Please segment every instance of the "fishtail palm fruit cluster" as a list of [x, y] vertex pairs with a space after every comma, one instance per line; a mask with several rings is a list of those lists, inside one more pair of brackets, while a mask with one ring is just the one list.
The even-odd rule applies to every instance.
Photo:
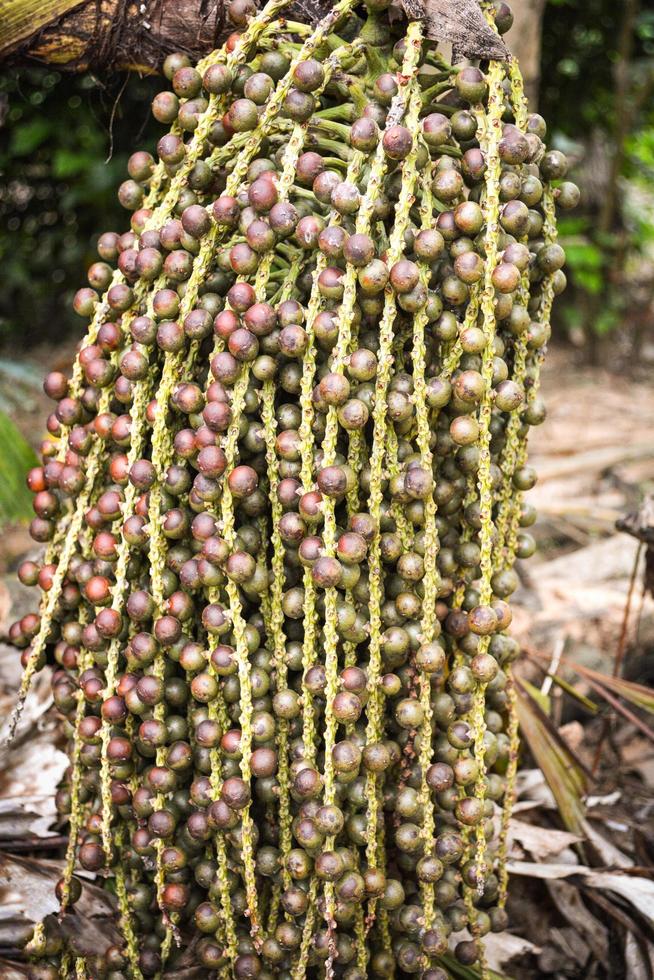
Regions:
[[[132, 213], [130, 232], [103, 234], [75, 309], [91, 320], [70, 378], [51, 372], [44, 385], [55, 404], [41, 466], [28, 477], [35, 494], [32, 536], [46, 547], [42, 562], [24, 562], [19, 577], [42, 590], [41, 611], [13, 625], [12, 638], [24, 651], [23, 701], [33, 672], [52, 661], [54, 701], [67, 721], [71, 764], [56, 802], [70, 829], [65, 872], [57, 888], [63, 915], [73, 916], [81, 888], [76, 868], [95, 873], [115, 895], [122, 944], [86, 959], [67, 946], [54, 919], [38, 927], [31, 945], [35, 977], [159, 978], [189, 955], [211, 978], [447, 977], [448, 955], [485, 973], [483, 936], [506, 927], [506, 838], [517, 760], [517, 728], [509, 670], [519, 648], [508, 632], [515, 560], [532, 553], [534, 510], [521, 499], [536, 479], [526, 460], [527, 430], [544, 419], [538, 379], [553, 298], [566, 285], [554, 214], [577, 200], [562, 153], [546, 150], [544, 119], [527, 113], [516, 64], [450, 65], [425, 37], [422, 22], [389, 17], [387, 0], [341, 0], [316, 27], [283, 20], [283, 0], [256, 11], [248, 0], [233, 0], [234, 35], [194, 69], [184, 56], [170, 56], [163, 67], [172, 87], [153, 100], [154, 117], [170, 127], [155, 153], [134, 152], [118, 197]], [[484, 8], [490, 24], [505, 28], [511, 17], [504, 3]]]

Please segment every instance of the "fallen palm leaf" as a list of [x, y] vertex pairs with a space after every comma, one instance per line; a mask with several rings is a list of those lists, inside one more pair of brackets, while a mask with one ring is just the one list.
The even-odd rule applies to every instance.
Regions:
[[120, 944], [121, 938], [114, 919], [106, 916], [91, 919], [77, 913], [73, 915], [66, 915], [59, 922], [59, 929], [68, 940], [75, 954], [86, 957], [94, 956], [105, 951], [109, 945]]
[[521, 809], [532, 809], [539, 806], [549, 809], [556, 809], [556, 802], [544, 778], [542, 771], [538, 768], [524, 769], [519, 770], [516, 779], [516, 786], [518, 801], [515, 806], [513, 812], [517, 812]]
[[[573, 671], [590, 682], [599, 683], [602, 687], [615, 693], [635, 706], [654, 714], [654, 691], [646, 686], [595, 670], [564, 656], [560, 660]], [[532, 651], [529, 655], [529, 659], [542, 660], [549, 659], [543, 654]]]
[[0, 977], [4, 980], [28, 980], [30, 969], [28, 965], [22, 965], [14, 963], [4, 959], [0, 959]]
[[513, 818], [509, 826], [509, 840], [516, 840], [534, 857], [541, 860], [561, 853], [564, 849], [582, 841], [583, 837], [577, 834], [546, 827], [542, 827]]
[[[553, 927], [550, 932], [550, 938], [553, 949], [557, 949], [564, 958], [564, 964], [561, 965], [566, 974], [580, 975], [585, 976], [589, 971], [591, 956], [591, 948], [582, 936], [572, 927]], [[547, 973], [553, 972], [550, 964]], [[555, 972], [562, 972], [561, 968]]]
[[617, 872], [594, 869], [587, 866], [575, 864], [536, 863], [520, 861], [509, 861], [508, 865], [509, 873], [547, 880], [565, 879], [578, 876], [584, 886], [601, 891], [610, 891], [624, 898], [654, 927], [654, 881], [639, 875], [622, 874]]
[[648, 712], [654, 714], [654, 691], [640, 684], [595, 671], [590, 668], [585, 667], [579, 672], [588, 679], [592, 679], [614, 692], [635, 706]]
[[575, 688], [575, 687], [557, 674], [547, 673], [554, 684], [592, 714], [596, 714], [599, 710], [599, 706], [594, 702]]
[[51, 826], [57, 817], [53, 796], [50, 794], [45, 796], [18, 796], [14, 798], [0, 798], [0, 841], [4, 847], [7, 841], [19, 841], [29, 843], [29, 837], [44, 838], [56, 836]]
[[[59, 911], [59, 902], [55, 895], [55, 886], [62, 874], [63, 862], [19, 857], [0, 852], [0, 946], [9, 947], [21, 946], [29, 939], [35, 923], [54, 917]], [[72, 948], [81, 955], [90, 955], [103, 952], [108, 946], [120, 942], [120, 935], [116, 927], [114, 901], [109, 892], [81, 877], [82, 889], [73, 914], [63, 916], [59, 921], [59, 928], [68, 939]]]
[[[607, 895], [603, 894], [597, 890], [589, 888], [583, 888], [584, 894], [590, 903], [596, 906], [611, 920], [624, 930], [626, 939], [631, 937], [636, 940], [641, 947], [646, 949], [652, 946], [650, 938], [643, 930], [638, 922], [631, 917], [624, 908], [620, 906]], [[627, 973], [626, 975], [631, 979], [631, 974]]]
[[643, 733], [649, 739], [654, 742], [654, 730], [644, 722], [640, 718], [627, 708], [615, 697], [609, 692], [605, 686], [588, 677], [587, 681], [592, 688], [602, 697], [620, 714]]
[[627, 932], [624, 949], [626, 973], [630, 980], [650, 980], [654, 973], [654, 952], [649, 944], [642, 944], [632, 932]]
[[523, 688], [544, 713], [548, 716], [551, 709], [551, 700], [547, 693], [537, 687], [525, 678], [521, 678], [520, 682]]
[[0, 748], [0, 814], [4, 814], [3, 804], [9, 802], [26, 801], [54, 795], [63, 775], [68, 762], [66, 755], [53, 744], [52, 732], [37, 730], [28, 742]]
[[[63, 862], [16, 857], [5, 853], [0, 853], [0, 926], [7, 919], [19, 919], [28, 924], [33, 924], [58, 911], [60, 906], [53, 890], [63, 871]], [[76, 904], [76, 913], [88, 916], [107, 916], [113, 914], [113, 903], [108, 892], [84, 880], [80, 899]]]
[[622, 795], [621, 790], [616, 790], [610, 793], [601, 795], [592, 795], [588, 796], [586, 801], [587, 809], [590, 809], [601, 806], [613, 806], [621, 799]]
[[492, 970], [503, 971], [504, 967], [516, 958], [531, 955], [537, 955], [542, 951], [539, 947], [527, 939], [512, 934], [505, 931], [500, 934], [490, 933], [484, 937], [483, 942], [487, 965]]
[[585, 837], [594, 849], [603, 863], [607, 866], [614, 866], [622, 868], [629, 868], [634, 866], [634, 862], [618, 848], [598, 832], [588, 820], [584, 820], [584, 833]]
[[520, 726], [525, 739], [554, 796], [564, 825], [574, 834], [583, 835], [583, 822], [585, 811], [583, 800], [588, 788], [588, 774], [584, 766], [572, 753], [559, 734], [556, 728], [537, 702], [529, 693], [521, 679], [516, 679], [517, 709]]
[[583, 902], [578, 888], [564, 880], [547, 880], [546, 886], [553, 900], [557, 910], [578, 933], [584, 938], [598, 962], [603, 963], [607, 961], [609, 950], [609, 934], [606, 928], [588, 909]]

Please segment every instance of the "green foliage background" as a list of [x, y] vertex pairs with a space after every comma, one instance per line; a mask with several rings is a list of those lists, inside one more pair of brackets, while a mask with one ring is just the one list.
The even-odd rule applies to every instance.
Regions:
[[[582, 188], [582, 207], [559, 221], [559, 231], [567, 256], [566, 272], [571, 286], [557, 306], [557, 321], [568, 330], [583, 326], [590, 304], [595, 314], [585, 329], [601, 339], [617, 327], [629, 328], [629, 322], [651, 305], [654, 298], [654, 5], [636, 0], [629, 64], [626, 69], [628, 88], [624, 101], [617, 97], [618, 74], [621, 70], [619, 50], [627, 0], [617, 4], [612, 0], [548, 0], [543, 27], [543, 51], [539, 108], [563, 148], [583, 161], [574, 176]], [[609, 232], [597, 228], [597, 220], [603, 196], [590, 186], [598, 183], [615, 147], [615, 136], [621, 117], [630, 117], [616, 195], [616, 213]], [[602, 149], [604, 160], [594, 159], [587, 146], [593, 135], [593, 145]], [[637, 349], [642, 343], [642, 336], [633, 344]]]
[[[28, 346], [40, 340], [53, 342], [79, 327], [70, 305], [73, 293], [84, 281], [84, 270], [96, 257], [95, 242], [100, 231], [126, 229], [128, 218], [114, 196], [129, 154], [141, 146], [153, 147], [159, 129], [150, 118], [149, 105], [153, 94], [162, 86], [159, 78], [76, 76], [36, 67], [0, 71], [0, 267], [3, 273], [0, 294], [0, 347]], [[544, 16], [540, 106], [555, 142], [580, 159], [593, 131], [610, 147], [617, 119], [625, 107], [616, 104], [616, 65], [624, 5], [611, 0], [548, 0]], [[597, 202], [588, 201], [572, 216], [562, 218], [561, 233], [568, 255], [568, 271], [571, 287], [557, 308], [558, 328], [571, 329], [583, 321], [585, 304], [601, 296], [601, 309], [592, 320], [594, 333], [605, 334], [628, 316], [629, 290], [611, 278], [615, 253], [632, 263], [654, 243], [654, 205], [649, 204], [654, 183], [654, 97], [646, 99], [626, 140], [623, 176], [646, 204], [621, 206], [615, 228], [608, 236], [595, 233]], [[633, 54], [629, 70], [634, 91], [654, 81], [654, 9], [642, 1], [635, 24]]]
[[0, 76], [0, 266], [3, 275], [0, 293], [0, 342], [27, 345], [41, 339], [56, 340], [78, 324], [70, 304], [74, 291], [84, 284], [84, 269], [96, 258], [95, 241], [102, 230], [127, 228], [127, 216], [116, 200], [116, 188], [124, 176], [127, 157], [137, 146], [154, 141], [156, 128], [150, 121], [149, 105], [154, 92], [161, 86], [160, 78], [116, 78], [108, 88], [91, 76], [74, 76], [38, 67], [18, 70], [6, 69]]

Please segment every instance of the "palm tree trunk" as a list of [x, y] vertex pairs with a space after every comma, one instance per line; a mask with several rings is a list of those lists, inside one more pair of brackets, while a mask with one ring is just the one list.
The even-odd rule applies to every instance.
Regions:
[[532, 112], [537, 110], [540, 81], [542, 29], [546, 0], [515, 0], [511, 5], [514, 17], [513, 26], [506, 36], [507, 45], [512, 54], [519, 62], [524, 81], [525, 92]]

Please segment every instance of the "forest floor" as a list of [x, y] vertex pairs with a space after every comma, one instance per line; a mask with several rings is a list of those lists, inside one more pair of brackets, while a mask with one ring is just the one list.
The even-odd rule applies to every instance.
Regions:
[[[651, 593], [654, 559], [634, 536], [616, 531], [615, 521], [640, 508], [654, 488], [654, 385], [602, 369], [578, 366], [575, 352], [556, 348], [547, 360], [542, 383], [549, 419], [531, 434], [530, 459], [540, 477], [528, 500], [537, 507], [538, 554], [519, 569], [521, 585], [514, 602], [514, 631], [526, 652], [516, 668], [552, 720], [528, 739], [532, 751], [525, 754], [512, 836], [511, 935], [492, 936], [487, 944], [489, 963], [503, 976], [643, 980], [654, 977], [654, 733], [637, 702], [611, 695], [594, 671], [650, 687], [654, 681], [654, 602]], [[44, 837], [57, 832], [51, 799], [66, 762], [46, 683], [39, 683], [28, 704], [23, 734], [13, 749], [0, 748], [0, 956], [16, 945], [28, 919], [48, 909], [49, 870], [40, 859], [60, 856], [61, 839]], [[30, 604], [14, 581], [13, 568], [32, 545], [24, 528], [6, 528], [0, 538], [0, 631]], [[15, 409], [16, 422], [30, 441], [39, 442], [49, 402], [36, 390]], [[0, 644], [0, 721], [8, 713], [19, 675], [15, 652]], [[573, 775], [587, 804], [584, 817], [572, 819], [562, 808], [569, 786], [552, 793], [552, 785]], [[2, 884], [29, 879], [30, 901], [6, 900]], [[561, 766], [543, 774], [549, 765], [537, 746], [551, 738]], [[52, 364], [52, 351], [33, 350], [30, 363], [40, 369]], [[0, 962], [0, 975], [11, 980], [25, 975], [11, 970]], [[578, 693], [572, 699], [563, 693], [566, 683]], [[552, 684], [548, 671], [563, 682]]]

